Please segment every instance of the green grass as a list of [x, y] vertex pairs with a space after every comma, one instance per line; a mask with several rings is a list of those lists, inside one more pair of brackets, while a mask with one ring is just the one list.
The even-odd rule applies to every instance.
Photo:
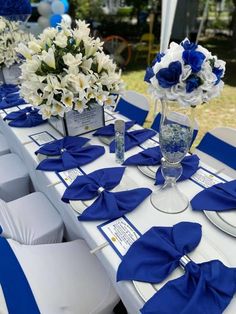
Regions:
[[[226, 83], [220, 97], [212, 99], [210, 102], [199, 106], [195, 109], [195, 117], [199, 124], [199, 132], [195, 144], [196, 146], [206, 132], [216, 127], [224, 126], [236, 128], [236, 70], [236, 53], [232, 54], [232, 50], [228, 41], [223, 40], [217, 41], [212, 39], [207, 41], [204, 45], [223, 59], [227, 61], [227, 69], [225, 79]], [[136, 65], [132, 64], [129, 69], [123, 72], [123, 79], [126, 84], [126, 89], [130, 89], [141, 93], [147, 96], [151, 105], [151, 110], [147, 118], [146, 126], [150, 126], [153, 119], [153, 113], [154, 103], [147, 91], [147, 84], [143, 81], [146, 65], [141, 62]]]

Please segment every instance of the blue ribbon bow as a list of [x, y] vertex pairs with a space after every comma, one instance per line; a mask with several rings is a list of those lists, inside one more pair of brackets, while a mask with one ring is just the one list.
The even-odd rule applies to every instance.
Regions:
[[147, 166], [152, 165], [156, 165], [160, 164], [162, 156], [161, 151], [159, 146], [155, 146], [157, 147], [152, 147], [144, 150], [139, 153], [132, 156], [125, 160], [124, 165], [145, 165]]
[[26, 108], [13, 112], [10, 113], [5, 116], [4, 120], [12, 120], [9, 122], [9, 126], [16, 127], [28, 127], [28, 128], [40, 125], [47, 122], [47, 120], [43, 120], [42, 115], [38, 113], [39, 111], [40, 110], [30, 107], [26, 107]]
[[220, 183], [206, 189], [197, 194], [191, 201], [191, 205], [193, 210], [205, 210], [214, 211], [235, 210], [236, 208], [236, 180], [235, 180], [228, 182], [224, 183]]
[[[184, 157], [184, 158], [181, 162], [183, 169], [182, 175], [180, 177], [177, 181], [179, 182], [182, 181], [189, 179], [198, 169], [199, 163], [199, 159], [197, 155], [192, 155]], [[164, 182], [164, 178], [161, 171], [161, 167], [157, 170], [156, 174], [156, 178], [155, 185], [163, 184]]]
[[68, 203], [71, 200], [89, 200], [97, 197], [93, 204], [86, 209], [78, 218], [80, 221], [103, 220], [118, 218], [135, 209], [145, 198], [151, 194], [151, 190], [146, 188], [139, 188], [127, 191], [117, 192], [109, 192], [119, 184], [122, 178], [125, 168], [121, 167], [117, 167], [115, 168], [107, 168], [98, 170], [83, 176], [78, 176], [70, 186], [66, 190], [62, 198], [63, 201]]
[[85, 147], [81, 147], [90, 140], [83, 137], [78, 137], [68, 136], [62, 139], [54, 141], [43, 146], [38, 149], [35, 153], [38, 154], [38, 153], [49, 156], [57, 156], [57, 158], [51, 158], [41, 161], [36, 170], [53, 171], [58, 171], [58, 172], [75, 168], [86, 164], [96, 159], [105, 153], [104, 147], [97, 145], [92, 145]]
[[185, 274], [179, 278], [170, 281], [161, 288], [153, 297], [149, 299], [141, 310], [141, 314], [171, 314], [175, 313], [182, 314], [221, 314], [231, 300], [236, 290], [236, 269], [227, 267], [218, 260], [197, 264], [188, 258], [186, 254], [192, 251], [199, 244], [202, 234], [200, 225], [195, 223], [186, 222], [182, 222], [170, 227], [153, 227], [132, 244], [119, 266], [117, 274], [117, 280], [135, 280], [153, 283], [159, 283], [169, 276], [174, 269], [180, 265], [185, 268]]
[[0, 103], [0, 109], [6, 109], [20, 105], [26, 104], [25, 100], [22, 98], [12, 98], [8, 100], [6, 97], [4, 100], [3, 98], [1, 102]]

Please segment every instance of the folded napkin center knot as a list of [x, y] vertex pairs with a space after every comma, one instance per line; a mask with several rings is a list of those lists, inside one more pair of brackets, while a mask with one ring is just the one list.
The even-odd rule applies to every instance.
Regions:
[[26, 112], [26, 116], [30, 115], [30, 112]]
[[62, 148], [61, 151], [61, 153], [63, 153], [67, 151], [67, 149], [66, 148]]
[[181, 257], [179, 261], [180, 266], [181, 266], [184, 270], [186, 266], [190, 261], [191, 263], [191, 259], [186, 255], [185, 255]]
[[103, 187], [99, 187], [97, 191], [99, 195], [100, 194], [105, 190]]

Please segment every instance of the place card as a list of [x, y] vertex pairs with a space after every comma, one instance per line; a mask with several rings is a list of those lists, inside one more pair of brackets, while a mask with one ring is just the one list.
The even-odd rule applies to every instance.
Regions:
[[30, 135], [28, 136], [39, 146], [41, 146], [48, 143], [53, 141], [57, 139], [49, 133], [50, 132], [44, 131], [42, 132], [41, 132]]
[[101, 232], [108, 242], [118, 255], [121, 258], [125, 255], [129, 248], [141, 235], [141, 234], [128, 219], [125, 216], [117, 219], [110, 220], [102, 224], [97, 226], [100, 232]]
[[208, 188], [216, 184], [226, 182], [226, 180], [222, 178], [208, 170], [202, 167], [199, 167], [199, 168], [195, 174], [189, 179], [194, 182], [200, 186], [204, 188]]
[[75, 168], [73, 169], [72, 169], [60, 172], [57, 173], [58, 176], [65, 185], [67, 187], [72, 184], [75, 179], [79, 176], [84, 174], [80, 169], [76, 168]]

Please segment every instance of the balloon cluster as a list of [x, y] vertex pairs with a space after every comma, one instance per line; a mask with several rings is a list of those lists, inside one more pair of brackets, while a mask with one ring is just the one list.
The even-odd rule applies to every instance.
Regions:
[[70, 16], [66, 13], [68, 12], [69, 6], [68, 0], [44, 0], [39, 3], [38, 8], [38, 12], [40, 15], [37, 22], [43, 29], [50, 26], [52, 27], [56, 27], [58, 23], [59, 23], [63, 20], [69, 24], [70, 25], [72, 21]]

